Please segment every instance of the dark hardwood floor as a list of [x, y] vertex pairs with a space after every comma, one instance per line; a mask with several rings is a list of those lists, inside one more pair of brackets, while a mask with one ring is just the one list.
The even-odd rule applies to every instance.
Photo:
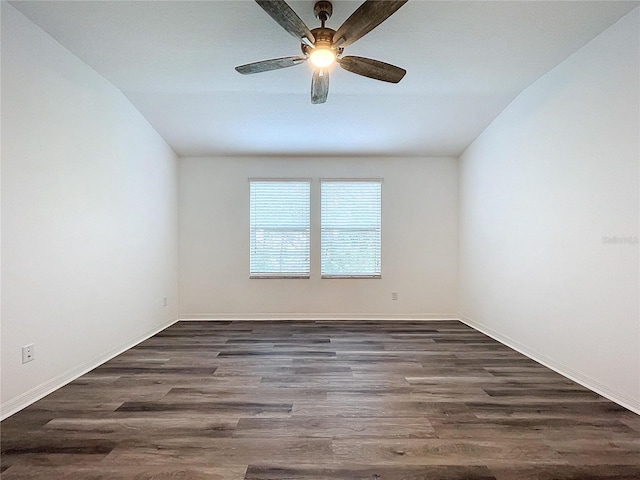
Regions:
[[542, 479], [640, 479], [640, 417], [607, 400], [456, 321], [418, 322], [180, 322], [9, 418], [1, 423], [2, 480], [29, 479], [164, 479], [295, 480]]

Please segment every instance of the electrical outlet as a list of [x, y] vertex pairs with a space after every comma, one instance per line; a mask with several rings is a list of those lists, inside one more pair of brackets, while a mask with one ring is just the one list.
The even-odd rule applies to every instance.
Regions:
[[392, 291], [391, 296], [392, 296], [392, 300], [394, 301], [398, 300], [398, 292], [396, 291]]
[[163, 306], [166, 306], [164, 307], [168, 306], [168, 297], [163, 297]]
[[22, 347], [22, 364], [27, 363], [34, 360], [34, 346], [33, 344], [29, 344]]

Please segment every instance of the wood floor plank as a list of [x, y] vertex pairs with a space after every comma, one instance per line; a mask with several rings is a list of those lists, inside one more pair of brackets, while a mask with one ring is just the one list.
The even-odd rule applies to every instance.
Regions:
[[115, 447], [102, 462], [108, 465], [150, 465], [161, 466], [190, 465], [223, 467], [246, 466], [254, 462], [261, 464], [271, 463], [312, 466], [318, 464], [332, 464], [333, 456], [330, 439], [280, 439], [276, 442], [268, 438], [165, 438]]
[[106, 479], [113, 480], [241, 480], [245, 478], [246, 468], [242, 467], [228, 468], [204, 467], [173, 467], [169, 466], [163, 467], [152, 466], [138, 467], [133, 466], [119, 467], [101, 466], [99, 470], [94, 468], [82, 467], [71, 469], [67, 466], [61, 466], [53, 467], [49, 466], [39, 467], [17, 465], [9, 472], [2, 477], [3, 480], [31, 480], [35, 478], [45, 478], [69, 480], [102, 480]]
[[350, 439], [333, 440], [333, 448], [336, 460], [344, 464], [397, 465], [476, 465], [490, 461], [496, 465], [533, 464], [540, 462], [562, 464], [568, 463], [565, 458], [542, 440], [534, 439], [518, 442], [511, 438], [497, 440], [467, 439], [443, 439], [409, 439], [395, 440], [365, 439], [355, 442]]
[[494, 475], [484, 466], [474, 467], [462, 466], [404, 466], [400, 467], [372, 466], [336, 468], [315, 468], [256, 466], [250, 465], [247, 471], [245, 480], [390, 480], [424, 480], [428, 479], [447, 480], [495, 480]]
[[425, 419], [421, 417], [395, 418], [387, 418], [365, 417], [349, 418], [306, 416], [293, 416], [289, 418], [241, 418], [233, 434], [234, 437], [265, 438], [285, 437], [306, 438], [330, 438], [334, 439], [345, 438], [384, 438], [388, 439], [399, 438], [436, 438], [434, 427]]
[[223, 479], [228, 480], [454, 480], [539, 480], [640, 479], [640, 417], [457, 321], [288, 321], [178, 322], [7, 419], [0, 426], [0, 479], [5, 480]]
[[495, 475], [496, 480], [611, 480], [636, 480], [640, 478], [640, 466], [636, 465], [591, 465], [587, 466], [571, 465], [535, 465], [526, 467], [520, 466], [515, 467], [503, 466], [491, 466], [491, 470]]

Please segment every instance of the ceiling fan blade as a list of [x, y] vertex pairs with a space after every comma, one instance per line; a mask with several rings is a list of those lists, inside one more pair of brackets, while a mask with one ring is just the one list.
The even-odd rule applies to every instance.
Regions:
[[406, 70], [399, 67], [376, 60], [355, 56], [347, 56], [337, 60], [340, 66], [344, 69], [353, 73], [374, 79], [392, 83], [397, 83], [406, 75]]
[[235, 70], [242, 74], [253, 74], [290, 67], [304, 62], [307, 58], [303, 57], [292, 56], [290, 57], [285, 57], [261, 61], [247, 64], [235, 67]]
[[318, 104], [325, 103], [328, 95], [329, 83], [329, 74], [328, 70], [320, 69], [316, 69], [313, 75], [311, 89], [311, 104]]
[[405, 4], [409, 0], [366, 0], [341, 26], [335, 33], [333, 37], [334, 46], [344, 47], [354, 42], [372, 30], [383, 22]]
[[312, 46], [315, 41], [315, 37], [306, 25], [293, 10], [284, 0], [255, 0], [271, 17], [289, 33], [299, 40]]

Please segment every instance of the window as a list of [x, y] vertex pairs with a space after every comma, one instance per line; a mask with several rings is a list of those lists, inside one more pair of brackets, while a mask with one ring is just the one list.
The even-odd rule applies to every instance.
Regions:
[[381, 278], [381, 180], [347, 180], [341, 181], [324, 179], [321, 183], [321, 273], [323, 278]]
[[309, 278], [310, 270], [310, 180], [250, 180], [250, 278]]

